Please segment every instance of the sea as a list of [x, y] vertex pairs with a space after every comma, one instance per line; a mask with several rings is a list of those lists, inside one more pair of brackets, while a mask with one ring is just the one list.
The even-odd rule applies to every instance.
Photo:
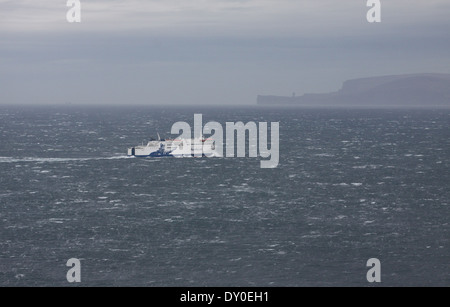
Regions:
[[[133, 286], [156, 287], [223, 287], [450, 286], [450, 109], [366, 108], [307, 108], [179, 106], [0, 106], [0, 286]], [[127, 157], [127, 148], [147, 142], [151, 137], [176, 137], [169, 133], [174, 122], [185, 121], [193, 126], [194, 114], [202, 114], [203, 121], [230, 122], [279, 122], [279, 165], [275, 168], [260, 168], [262, 157], [146, 158]], [[79, 259], [80, 283], [68, 283], [68, 259]], [[374, 258], [379, 259], [378, 273], [381, 282], [368, 282], [373, 268], [367, 261]]]

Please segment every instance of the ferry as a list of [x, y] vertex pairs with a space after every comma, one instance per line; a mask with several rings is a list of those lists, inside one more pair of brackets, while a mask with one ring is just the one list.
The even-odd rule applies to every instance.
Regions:
[[158, 139], [151, 138], [146, 145], [141, 145], [128, 148], [127, 156], [142, 157], [168, 157], [166, 156], [179, 157], [200, 156], [204, 157], [219, 156], [215, 150], [215, 146], [211, 139], [207, 139], [203, 137], [195, 139], [161, 139], [158, 133]]

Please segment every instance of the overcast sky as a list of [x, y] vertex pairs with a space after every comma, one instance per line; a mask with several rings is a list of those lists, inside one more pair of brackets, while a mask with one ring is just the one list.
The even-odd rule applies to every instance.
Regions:
[[66, 19], [66, 0], [0, 0], [0, 103], [7, 104], [29, 103], [138, 104], [255, 104], [257, 94], [285, 95], [334, 91], [347, 79], [381, 75], [426, 72], [450, 73], [450, 0], [382, 0], [382, 23], [371, 24], [366, 21], [366, 0], [130, 0], [82, 0], [81, 23], [68, 23]]

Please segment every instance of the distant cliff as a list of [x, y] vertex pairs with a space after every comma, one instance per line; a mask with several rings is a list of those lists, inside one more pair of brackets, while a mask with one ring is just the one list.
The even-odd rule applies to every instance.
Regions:
[[339, 105], [362, 106], [376, 105], [385, 106], [435, 106], [446, 105], [450, 106], [450, 74], [413, 74], [409, 75], [401, 75], [374, 77], [350, 80], [345, 81], [341, 89], [336, 92], [321, 94], [306, 94], [302, 96], [294, 96], [290, 97], [278, 96], [264, 96], [258, 95], [257, 99], [257, 103], [263, 105], [313, 105], [326, 106]]

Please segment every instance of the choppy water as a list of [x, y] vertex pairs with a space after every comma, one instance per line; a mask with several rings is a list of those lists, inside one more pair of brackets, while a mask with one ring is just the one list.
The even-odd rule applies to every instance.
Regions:
[[[382, 265], [382, 286], [450, 285], [450, 208], [450, 110], [352, 110], [245, 108], [112, 108], [0, 107], [0, 286], [66, 286], [66, 261], [70, 258], [80, 258], [83, 286], [366, 286], [367, 259], [379, 258]], [[159, 133], [169, 136], [170, 127], [177, 121], [193, 122], [194, 113], [202, 113], [205, 121], [280, 121], [280, 163], [277, 169], [260, 169], [259, 158], [143, 159], [126, 157], [126, 149]]]

